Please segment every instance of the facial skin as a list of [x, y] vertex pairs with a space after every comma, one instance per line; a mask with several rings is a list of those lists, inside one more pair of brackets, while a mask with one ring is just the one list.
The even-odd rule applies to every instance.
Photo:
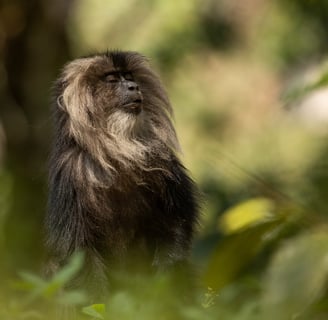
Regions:
[[111, 71], [105, 74], [104, 81], [110, 87], [110, 91], [114, 92], [114, 94], [119, 102], [117, 107], [121, 107], [124, 111], [138, 115], [142, 111], [142, 107], [143, 97], [138, 85], [135, 81], [132, 73], [128, 71], [127, 72], [121, 71]]

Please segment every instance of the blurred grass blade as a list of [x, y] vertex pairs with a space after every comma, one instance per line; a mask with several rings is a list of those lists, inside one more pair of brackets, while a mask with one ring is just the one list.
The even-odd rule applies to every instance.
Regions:
[[81, 291], [73, 290], [75, 291], [68, 291], [63, 292], [58, 296], [56, 300], [59, 304], [66, 305], [80, 305], [86, 302], [87, 301], [87, 297], [85, 293]]
[[84, 261], [84, 253], [82, 252], [78, 252], [74, 254], [73, 254], [66, 265], [56, 274], [54, 276], [52, 279], [53, 282], [65, 283], [72, 279], [75, 274], [81, 269]]
[[[17, 284], [18, 288], [28, 290], [29, 294], [25, 302], [26, 306], [27, 305], [32, 302], [39, 297], [43, 297], [47, 298], [51, 297], [61, 289], [72, 279], [81, 268], [83, 264], [84, 259], [84, 255], [81, 251], [72, 256], [67, 265], [65, 266], [56, 274], [48, 281], [43, 280], [42, 278], [36, 275], [26, 272], [20, 272], [19, 274], [23, 281]], [[84, 302], [86, 297], [83, 292], [73, 291], [65, 292], [63, 291], [61, 295], [57, 300], [57, 302], [65, 304], [79, 304]]]
[[46, 284], [46, 281], [45, 281], [40, 277], [36, 275], [27, 272], [21, 271], [23, 272], [19, 272], [19, 276], [23, 279], [23, 282], [29, 285], [30, 285], [31, 288], [43, 286]]
[[47, 296], [51, 296], [71, 280], [78, 272], [82, 267], [83, 266], [84, 258], [84, 253], [82, 252], [78, 252], [74, 254], [73, 254], [68, 263], [60, 270], [56, 273], [50, 281], [47, 287], [46, 288], [45, 293]]

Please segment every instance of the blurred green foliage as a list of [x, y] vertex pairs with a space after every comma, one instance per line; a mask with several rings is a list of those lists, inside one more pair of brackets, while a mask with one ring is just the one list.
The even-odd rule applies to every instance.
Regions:
[[[52, 319], [57, 309], [74, 307], [83, 319], [225, 319], [229, 320], [298, 319], [324, 320], [328, 318], [328, 231], [327, 201], [328, 185], [328, 112], [327, 67], [328, 5], [326, 0], [233, 1], [229, 0], [165, 0], [127, 0], [119, 2], [111, 0], [4, 0], [0, 5], [0, 291], [0, 319]], [[83, 254], [78, 254], [53, 278], [46, 280], [42, 277], [43, 245], [43, 221], [47, 195], [46, 180], [51, 131], [50, 88], [62, 65], [71, 58], [109, 48], [135, 50], [146, 54], [163, 79], [174, 107], [176, 126], [184, 152], [183, 159], [202, 191], [204, 200], [201, 227], [195, 240], [193, 259], [200, 281], [194, 302], [187, 302], [175, 294], [179, 285], [170, 279], [170, 274], [160, 274], [152, 278], [135, 276], [124, 280], [133, 284], [128, 291], [125, 287], [91, 306], [84, 292], [65, 290], [65, 285], [83, 266]]]

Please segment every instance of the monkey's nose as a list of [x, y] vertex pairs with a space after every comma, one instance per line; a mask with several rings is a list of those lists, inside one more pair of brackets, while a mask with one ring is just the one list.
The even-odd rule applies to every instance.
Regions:
[[139, 91], [139, 87], [138, 86], [135, 82], [131, 81], [130, 80], [127, 84], [127, 89], [130, 91]]

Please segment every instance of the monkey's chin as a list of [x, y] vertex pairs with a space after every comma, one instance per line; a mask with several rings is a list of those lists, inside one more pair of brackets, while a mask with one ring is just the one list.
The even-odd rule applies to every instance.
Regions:
[[137, 115], [139, 115], [142, 111], [142, 105], [141, 103], [131, 102], [132, 103], [125, 104], [123, 107], [124, 111], [130, 114]]

